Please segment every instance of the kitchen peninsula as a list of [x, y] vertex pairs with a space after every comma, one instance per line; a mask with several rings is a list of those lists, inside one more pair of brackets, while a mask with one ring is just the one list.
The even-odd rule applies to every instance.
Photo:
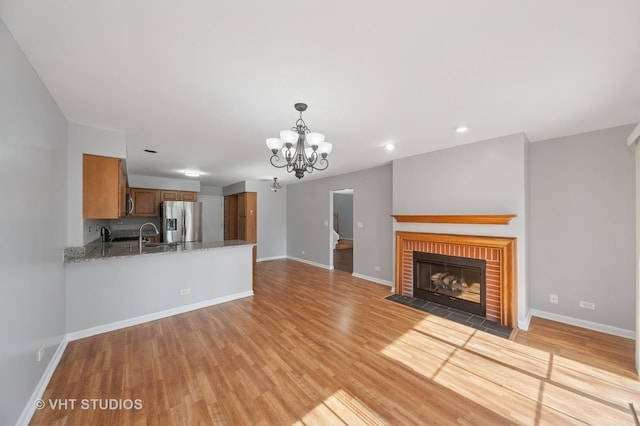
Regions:
[[232, 300], [253, 295], [252, 286], [252, 252], [254, 244], [241, 240], [208, 242], [193, 242], [174, 245], [158, 244], [148, 244], [140, 249], [137, 243], [91, 243], [82, 248], [66, 249], [65, 254], [65, 265], [67, 280], [67, 332], [75, 339], [130, 326]]

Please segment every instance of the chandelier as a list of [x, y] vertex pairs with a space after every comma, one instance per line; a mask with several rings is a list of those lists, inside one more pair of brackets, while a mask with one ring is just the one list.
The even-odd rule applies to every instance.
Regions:
[[277, 177], [274, 177], [274, 180], [272, 184], [268, 186], [268, 188], [275, 192], [276, 192], [283, 187], [282, 186], [278, 181], [277, 183]]
[[[307, 109], [307, 105], [303, 103], [297, 103], [293, 106], [300, 114], [300, 118], [296, 121], [295, 126], [288, 130], [284, 130], [280, 132], [280, 138], [270, 138], [266, 139], [266, 146], [271, 150], [272, 154], [270, 161], [273, 166], [277, 168], [286, 168], [287, 172], [295, 172], [295, 176], [300, 180], [304, 175], [304, 173], [311, 173], [315, 170], [325, 170], [329, 165], [326, 158], [332, 150], [332, 144], [324, 141], [324, 135], [310, 130], [302, 118], [302, 113]], [[285, 162], [281, 164], [276, 164], [281, 160], [280, 154], [281, 152]]]

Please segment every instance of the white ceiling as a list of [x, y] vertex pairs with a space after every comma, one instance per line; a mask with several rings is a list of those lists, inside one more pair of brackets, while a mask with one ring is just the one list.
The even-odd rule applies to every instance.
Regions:
[[[0, 0], [0, 15], [69, 121], [127, 132], [128, 173], [179, 178], [181, 169], [198, 169], [205, 173], [200, 179], [202, 184], [223, 186], [243, 180], [279, 178], [284, 184], [296, 181], [293, 176], [271, 166], [264, 140], [293, 125], [299, 114], [292, 107], [297, 101], [310, 104], [303, 117], [312, 130], [322, 132], [334, 146], [328, 170], [305, 176], [306, 180], [387, 164], [392, 159], [524, 131], [531, 141], [535, 141], [640, 121], [640, 2], [636, 0], [483, 0], [432, 1], [298, 0], [241, 1], [197, 0]], [[470, 126], [469, 133], [460, 136], [451, 130], [461, 122]], [[396, 145], [394, 152], [385, 150], [383, 145], [392, 140]], [[159, 151], [155, 155], [142, 152], [147, 148]]]

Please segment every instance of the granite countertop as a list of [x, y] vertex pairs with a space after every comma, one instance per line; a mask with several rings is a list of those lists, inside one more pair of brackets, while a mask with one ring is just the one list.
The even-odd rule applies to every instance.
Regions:
[[200, 242], [193, 242], [173, 244], [159, 243], [147, 243], [143, 245], [142, 250], [140, 250], [138, 241], [132, 241], [110, 242], [103, 243], [99, 241], [93, 242], [81, 247], [74, 247], [66, 248], [64, 254], [64, 264], [100, 261], [118, 258], [130, 258], [153, 255], [163, 255], [189, 252], [194, 251], [221, 249], [244, 246], [252, 246], [256, 244], [241, 240], [226, 240], [224, 241]]

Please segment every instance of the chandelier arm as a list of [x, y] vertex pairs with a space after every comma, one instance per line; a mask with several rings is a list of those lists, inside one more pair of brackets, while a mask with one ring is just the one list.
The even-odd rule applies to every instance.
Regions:
[[275, 162], [274, 164], [274, 157], [277, 162], [278, 160], [279, 162], [280, 158], [277, 154], [275, 154], [270, 157], [270, 161], [271, 165], [277, 168], [282, 168], [287, 166], [287, 164], [279, 165], [278, 166]]
[[316, 163], [318, 159], [318, 155], [316, 151], [313, 151], [311, 155], [308, 158], [308, 164], [310, 164], [312, 166]]
[[[315, 166], [314, 164], [314, 169], [317, 170], [324, 170], [328, 168], [329, 163], [327, 159], [323, 158], [319, 161], [320, 166]], [[324, 164], [324, 167], [321, 166]]]

